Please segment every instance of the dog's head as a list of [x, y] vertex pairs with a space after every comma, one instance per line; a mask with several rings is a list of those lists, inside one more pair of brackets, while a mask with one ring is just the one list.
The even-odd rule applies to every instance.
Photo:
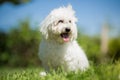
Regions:
[[73, 10], [71, 5], [66, 6], [68, 7], [61, 7], [57, 9], [55, 9], [52, 11], [51, 12], [45, 19], [42, 23], [41, 26], [40, 31], [45, 39], [50, 40], [52, 40], [62, 43], [71, 41], [77, 38], [77, 29], [76, 24], [77, 18], [75, 16], [75, 11]]

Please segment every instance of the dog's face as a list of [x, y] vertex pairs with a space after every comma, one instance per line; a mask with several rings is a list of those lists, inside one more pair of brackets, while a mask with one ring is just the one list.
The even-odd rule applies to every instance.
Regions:
[[77, 38], [77, 28], [75, 23], [77, 20], [75, 16], [74, 15], [75, 12], [73, 10], [71, 6], [67, 6], [69, 7], [64, 7], [53, 10], [46, 18], [43, 22], [41, 27], [41, 31], [45, 39], [56, 41], [60, 43], [65, 43], [73, 40]]

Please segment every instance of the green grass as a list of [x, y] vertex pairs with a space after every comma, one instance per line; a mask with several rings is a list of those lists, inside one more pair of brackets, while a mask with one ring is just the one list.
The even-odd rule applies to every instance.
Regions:
[[39, 72], [44, 70], [41, 70], [43, 69], [37, 67], [36, 69], [36, 67], [32, 68], [34, 67], [30, 68], [31, 67], [27, 68], [0, 68], [0, 80], [120, 80], [120, 62], [115, 63], [117, 64], [104, 64], [96, 66], [91, 66], [87, 71], [83, 72], [77, 71], [79, 72], [69, 72], [67, 73], [63, 71], [59, 72], [52, 71], [52, 72], [47, 74], [47, 76], [43, 77], [39, 75]]

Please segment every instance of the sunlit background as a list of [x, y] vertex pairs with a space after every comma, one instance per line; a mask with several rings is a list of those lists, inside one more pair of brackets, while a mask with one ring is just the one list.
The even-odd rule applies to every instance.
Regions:
[[41, 22], [50, 12], [52, 10], [61, 6], [66, 6], [69, 4], [71, 4], [73, 8], [76, 12], [76, 15], [78, 19], [77, 25], [78, 25], [79, 34], [78, 39], [77, 39], [79, 43], [83, 48], [88, 56], [89, 60], [97, 64], [97, 63], [104, 62], [104, 59], [107, 63], [108, 61], [113, 62], [120, 59], [120, 54], [120, 0], [1, 0], [0, 3], [0, 65], [5, 66], [7, 65], [12, 66], [21, 66], [23, 67], [31, 65], [33, 66], [37, 66], [41, 63], [37, 56], [39, 44], [41, 39], [40, 35], [39, 30], [38, 31]]
[[30, 1], [26, 3], [16, 4], [16, 5], [12, 3], [6, 2], [1, 4], [0, 7], [0, 28], [6, 31], [7, 31], [17, 24], [18, 24], [18, 21], [23, 20], [26, 18], [28, 18], [30, 19], [30, 23], [33, 28], [37, 25], [47, 16], [49, 12], [55, 8], [57, 8], [61, 6], [68, 6], [66, 5], [70, 4], [74, 7], [72, 8], [75, 9], [77, 18], [78, 18], [78, 24], [85, 33], [91, 35], [99, 34], [100, 33], [100, 29], [102, 25], [106, 22], [111, 24], [111, 26], [115, 28], [114, 33], [113, 32], [111, 33], [115, 35], [119, 34], [117, 33], [120, 26], [120, 0], [50, 0], [52, 1], [46, 0], [20, 0], [23, 1]]

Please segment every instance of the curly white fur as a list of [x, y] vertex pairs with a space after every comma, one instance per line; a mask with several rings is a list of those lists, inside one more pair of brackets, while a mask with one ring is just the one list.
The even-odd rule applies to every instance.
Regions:
[[61, 66], [67, 71], [85, 70], [85, 69], [89, 67], [88, 59], [87, 58], [84, 52], [80, 47], [76, 41], [77, 35], [77, 29], [76, 24], [77, 18], [75, 16], [75, 11], [73, 10], [71, 5], [70, 5], [66, 7], [61, 7], [57, 9], [54, 9], [45, 19], [42, 23], [41, 26], [40, 31], [42, 34], [42, 40], [40, 45], [39, 54], [40, 59], [42, 62], [44, 68], [45, 68], [48, 72], [50, 68], [55, 69], [56, 69]]

